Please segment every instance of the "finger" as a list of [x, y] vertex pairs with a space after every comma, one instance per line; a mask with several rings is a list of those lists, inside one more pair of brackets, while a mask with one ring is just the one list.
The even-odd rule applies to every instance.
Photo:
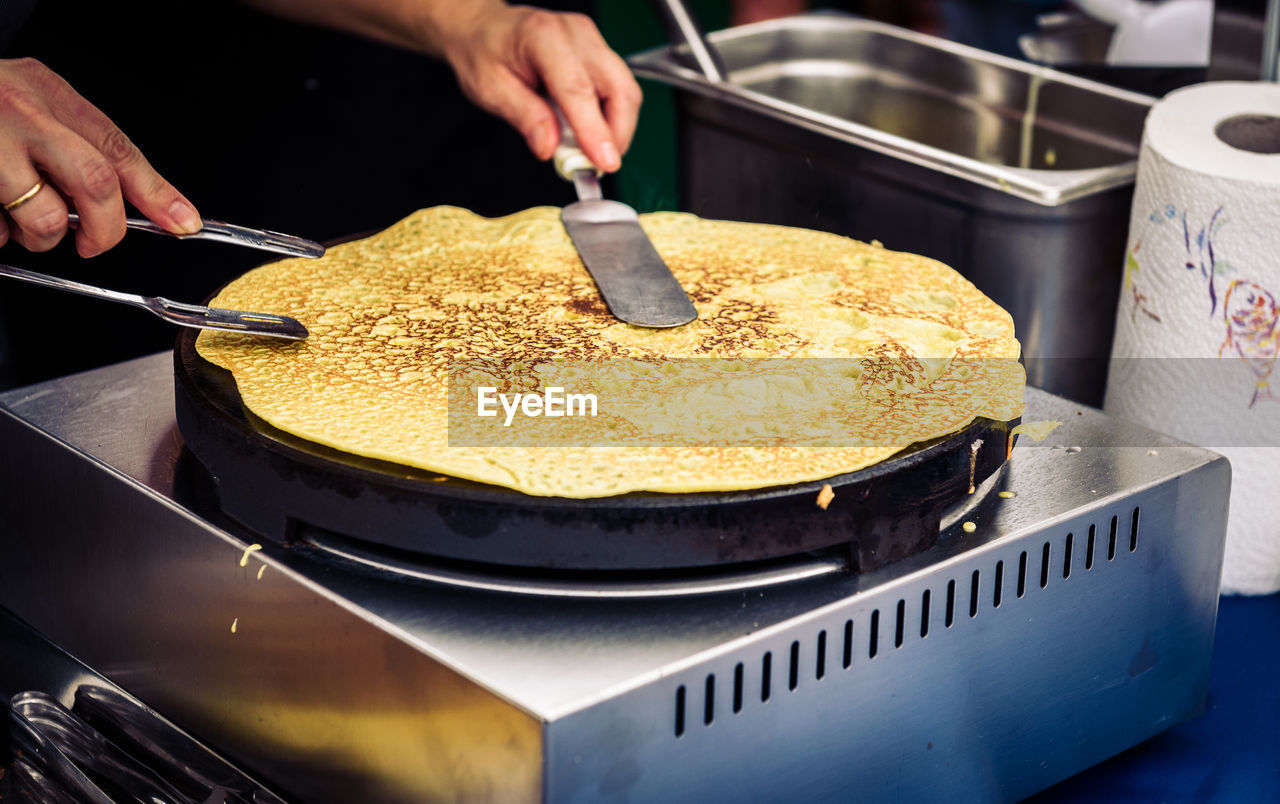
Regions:
[[[11, 222], [10, 233], [13, 240], [33, 252], [49, 251], [62, 239], [67, 229], [67, 207], [58, 192], [48, 183], [44, 183], [35, 194], [5, 212]], [[41, 180], [29, 163], [26, 167], [33, 179], [29, 182], [22, 178], [17, 182], [26, 189], [16, 194], [8, 190], [12, 182], [3, 182], [4, 199], [7, 204], [21, 197]]]
[[614, 171], [621, 165], [620, 152], [602, 112], [595, 82], [589, 70], [590, 63], [609, 51], [589, 18], [578, 14], [542, 12], [527, 15], [520, 26], [513, 70], [524, 74], [531, 85], [541, 83], [546, 92], [560, 108], [577, 138], [579, 147], [601, 170]]
[[582, 60], [593, 82], [614, 141], [622, 154], [628, 150], [634, 134], [643, 97], [641, 89], [628, 65], [605, 41], [597, 28], [586, 18], [571, 26], [577, 41], [573, 51], [583, 54]]
[[155, 170], [137, 147], [113, 124], [103, 118], [101, 126], [94, 131], [101, 139], [96, 145], [115, 169], [124, 197], [146, 217], [175, 234], [190, 234], [201, 230], [203, 223], [193, 204]]
[[629, 149], [638, 122], [643, 96], [640, 88], [630, 71], [623, 62], [625, 74], [621, 76], [611, 74], [605, 77], [600, 89], [600, 93], [603, 99], [603, 111], [614, 138], [621, 152], [625, 154]]
[[118, 177], [113, 167], [98, 150], [74, 132], [56, 123], [30, 140], [29, 147], [31, 158], [49, 178], [50, 182], [65, 199], [62, 203], [64, 217], [69, 204], [80, 217], [76, 235], [77, 252], [84, 257], [91, 257], [110, 249], [125, 236], [125, 211]]
[[610, 127], [604, 117], [594, 83], [580, 64], [562, 64], [554, 54], [549, 54], [540, 46], [535, 60], [549, 96], [559, 105], [577, 140], [580, 148], [597, 167], [607, 172], [615, 171], [621, 166], [621, 154]]
[[[116, 186], [113, 190], [120, 193], [146, 217], [175, 234], [189, 234], [200, 230], [202, 222], [194, 206], [152, 167], [139, 148], [101, 111], [82, 97], [59, 78], [60, 103], [56, 107], [58, 120], [81, 137], [100, 153], [114, 173]], [[98, 188], [91, 185], [84, 188], [93, 194]], [[81, 199], [76, 198], [77, 209]]]

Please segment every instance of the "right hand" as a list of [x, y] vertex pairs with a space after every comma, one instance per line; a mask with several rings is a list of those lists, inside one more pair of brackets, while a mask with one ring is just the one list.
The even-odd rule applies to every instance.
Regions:
[[0, 215], [0, 247], [11, 239], [34, 252], [48, 251], [62, 239], [68, 229], [67, 214], [72, 209], [81, 216], [75, 237], [77, 252], [85, 258], [100, 254], [118, 243], [126, 233], [124, 201], [132, 203], [143, 215], [174, 234], [191, 234], [202, 228], [201, 218], [191, 203], [153, 169], [136, 146], [102, 113], [47, 67], [33, 59], [0, 60], [0, 206], [18, 199], [42, 180], [45, 186], [23, 203]]
[[641, 90], [625, 61], [610, 48], [591, 19], [583, 15], [501, 3], [455, 4], [436, 45], [456, 73], [461, 89], [478, 106], [501, 117], [521, 132], [536, 158], [550, 159], [560, 141], [560, 125], [551, 104], [541, 95], [542, 91], [559, 106], [576, 136], [579, 147], [596, 166], [607, 173], [618, 170], [635, 130], [642, 99]]

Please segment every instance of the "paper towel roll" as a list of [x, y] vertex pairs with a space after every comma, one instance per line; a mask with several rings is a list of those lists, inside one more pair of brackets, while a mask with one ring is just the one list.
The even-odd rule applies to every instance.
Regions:
[[1232, 462], [1233, 478], [1223, 579], [1223, 593], [1263, 594], [1280, 590], [1280, 310], [1280, 85], [1260, 82], [1213, 82], [1177, 90], [1155, 104], [1147, 118], [1139, 161], [1113, 353], [1105, 404], [1107, 412], [1222, 453]]

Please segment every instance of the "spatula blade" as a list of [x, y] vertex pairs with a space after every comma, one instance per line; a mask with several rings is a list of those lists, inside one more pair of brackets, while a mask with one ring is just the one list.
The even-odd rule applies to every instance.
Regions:
[[584, 200], [567, 205], [562, 212], [562, 220], [583, 262], [592, 276], [611, 313], [622, 321], [635, 325], [653, 328], [669, 328], [689, 323], [697, 318], [697, 311], [642, 229], [635, 211], [623, 203], [606, 200]]

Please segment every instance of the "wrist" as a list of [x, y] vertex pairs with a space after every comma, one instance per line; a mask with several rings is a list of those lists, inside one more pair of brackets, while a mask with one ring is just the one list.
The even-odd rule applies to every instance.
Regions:
[[444, 58], [452, 64], [460, 51], [464, 51], [486, 25], [491, 24], [495, 16], [512, 8], [503, 0], [468, 0], [462, 3], [455, 0], [439, 0], [420, 5], [423, 13], [419, 26], [419, 35], [426, 51], [432, 55]]

